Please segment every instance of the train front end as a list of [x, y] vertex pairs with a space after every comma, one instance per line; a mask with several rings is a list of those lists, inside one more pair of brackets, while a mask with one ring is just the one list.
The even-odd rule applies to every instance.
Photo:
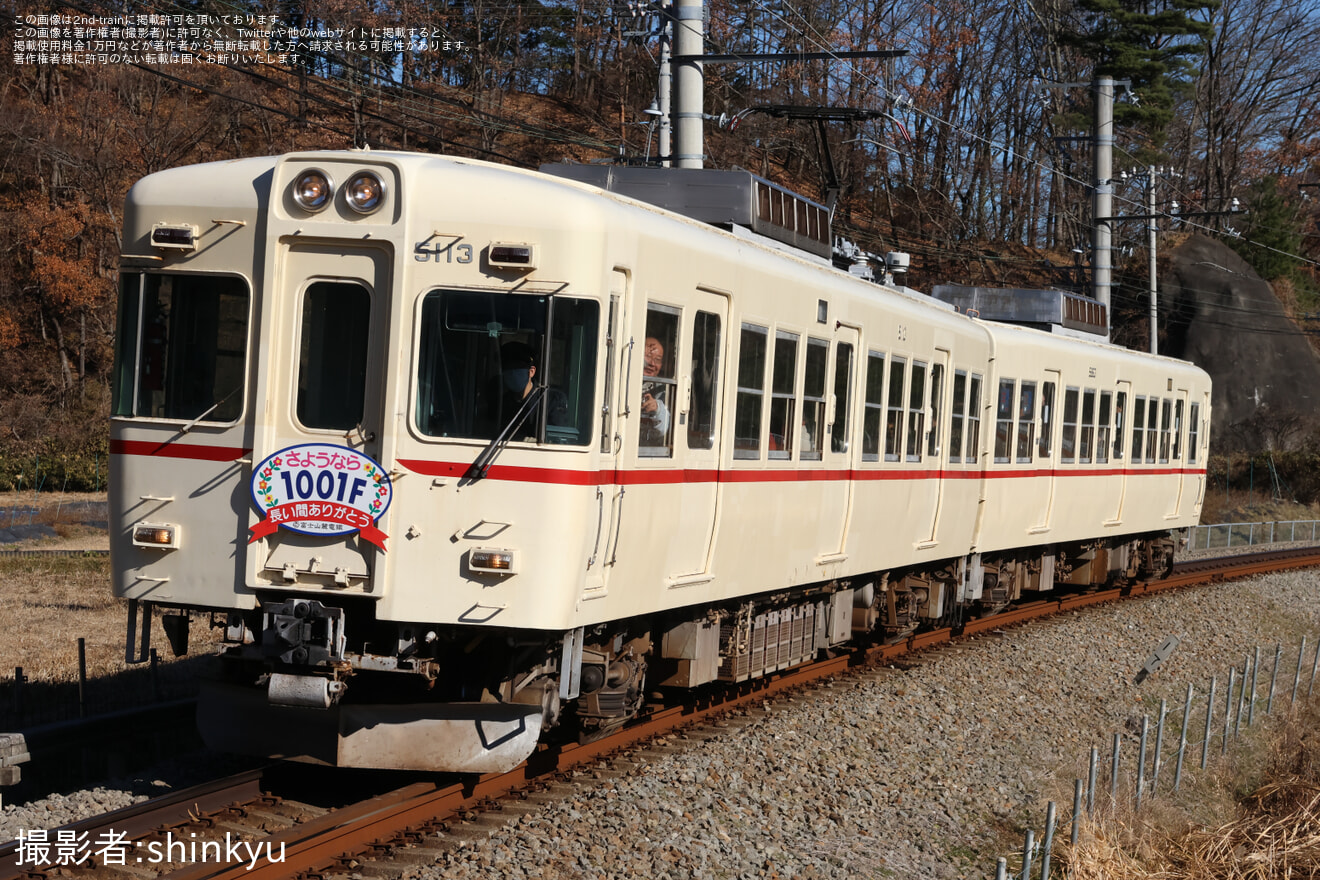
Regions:
[[219, 675], [203, 690], [198, 723], [210, 745], [226, 750], [349, 766], [480, 772], [512, 768], [529, 754], [572, 690], [560, 668], [582, 654], [580, 599], [598, 562], [599, 402], [604, 389], [601, 261], [575, 227], [591, 222], [589, 202], [522, 172], [426, 156], [352, 151], [241, 160], [172, 170], [147, 177], [131, 190], [126, 206], [112, 428], [111, 537], [115, 595], [127, 598], [136, 628], [129, 654], [145, 659], [154, 609], [175, 652], [186, 650], [190, 627], [223, 630]]

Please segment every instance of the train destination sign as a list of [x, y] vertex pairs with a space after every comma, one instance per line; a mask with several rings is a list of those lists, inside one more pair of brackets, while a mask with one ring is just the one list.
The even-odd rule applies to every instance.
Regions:
[[251, 484], [252, 499], [264, 518], [251, 528], [250, 543], [274, 533], [281, 527], [303, 534], [328, 537], [360, 532], [364, 539], [384, 550], [387, 535], [375, 526], [388, 507], [392, 498], [392, 483], [386, 470], [371, 457], [350, 448], [331, 444], [313, 443], [287, 447], [267, 457], [254, 469]]

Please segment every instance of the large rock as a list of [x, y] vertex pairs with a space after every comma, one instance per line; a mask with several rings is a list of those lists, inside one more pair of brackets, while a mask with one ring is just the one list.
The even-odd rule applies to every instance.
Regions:
[[1297, 326], [1288, 319], [1269, 285], [1236, 253], [1219, 241], [1196, 234], [1174, 250], [1161, 281], [1161, 318], [1169, 334], [1162, 353], [1192, 361], [1210, 373], [1213, 380], [1212, 447], [1216, 453], [1283, 448], [1320, 423], [1320, 361]]

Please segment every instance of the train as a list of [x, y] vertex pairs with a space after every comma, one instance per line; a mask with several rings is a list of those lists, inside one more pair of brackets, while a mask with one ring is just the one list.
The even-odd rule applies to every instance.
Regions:
[[[1171, 531], [1197, 523], [1205, 487], [1212, 385], [1194, 364], [1126, 350], [1063, 322], [1008, 323], [907, 287], [904, 255], [841, 251], [826, 207], [746, 171], [559, 164], [533, 171], [456, 157], [346, 149], [239, 159], [160, 171], [135, 183], [125, 201], [112, 407], [109, 523], [114, 595], [129, 600], [129, 656], [143, 658], [157, 622], [177, 654], [188, 650], [190, 625], [211, 627], [221, 645], [197, 706], [202, 736], [216, 749], [338, 766], [471, 773], [507, 771], [556, 737], [600, 737], [638, 716], [655, 693], [747, 681], [853, 646], [994, 613], [1018, 600], [1167, 573], [1176, 547]], [[1097, 303], [1070, 298], [1065, 311], [1095, 320]]]

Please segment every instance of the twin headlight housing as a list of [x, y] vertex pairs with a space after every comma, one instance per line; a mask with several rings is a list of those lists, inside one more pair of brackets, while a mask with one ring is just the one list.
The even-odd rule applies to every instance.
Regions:
[[[333, 202], [335, 193], [335, 183], [329, 174], [321, 169], [313, 168], [302, 171], [294, 180], [291, 192], [293, 200], [299, 207], [310, 213], [320, 212]], [[383, 179], [374, 171], [363, 170], [352, 173], [343, 189], [345, 203], [355, 212], [364, 216], [372, 214], [384, 204], [386, 189]]]

